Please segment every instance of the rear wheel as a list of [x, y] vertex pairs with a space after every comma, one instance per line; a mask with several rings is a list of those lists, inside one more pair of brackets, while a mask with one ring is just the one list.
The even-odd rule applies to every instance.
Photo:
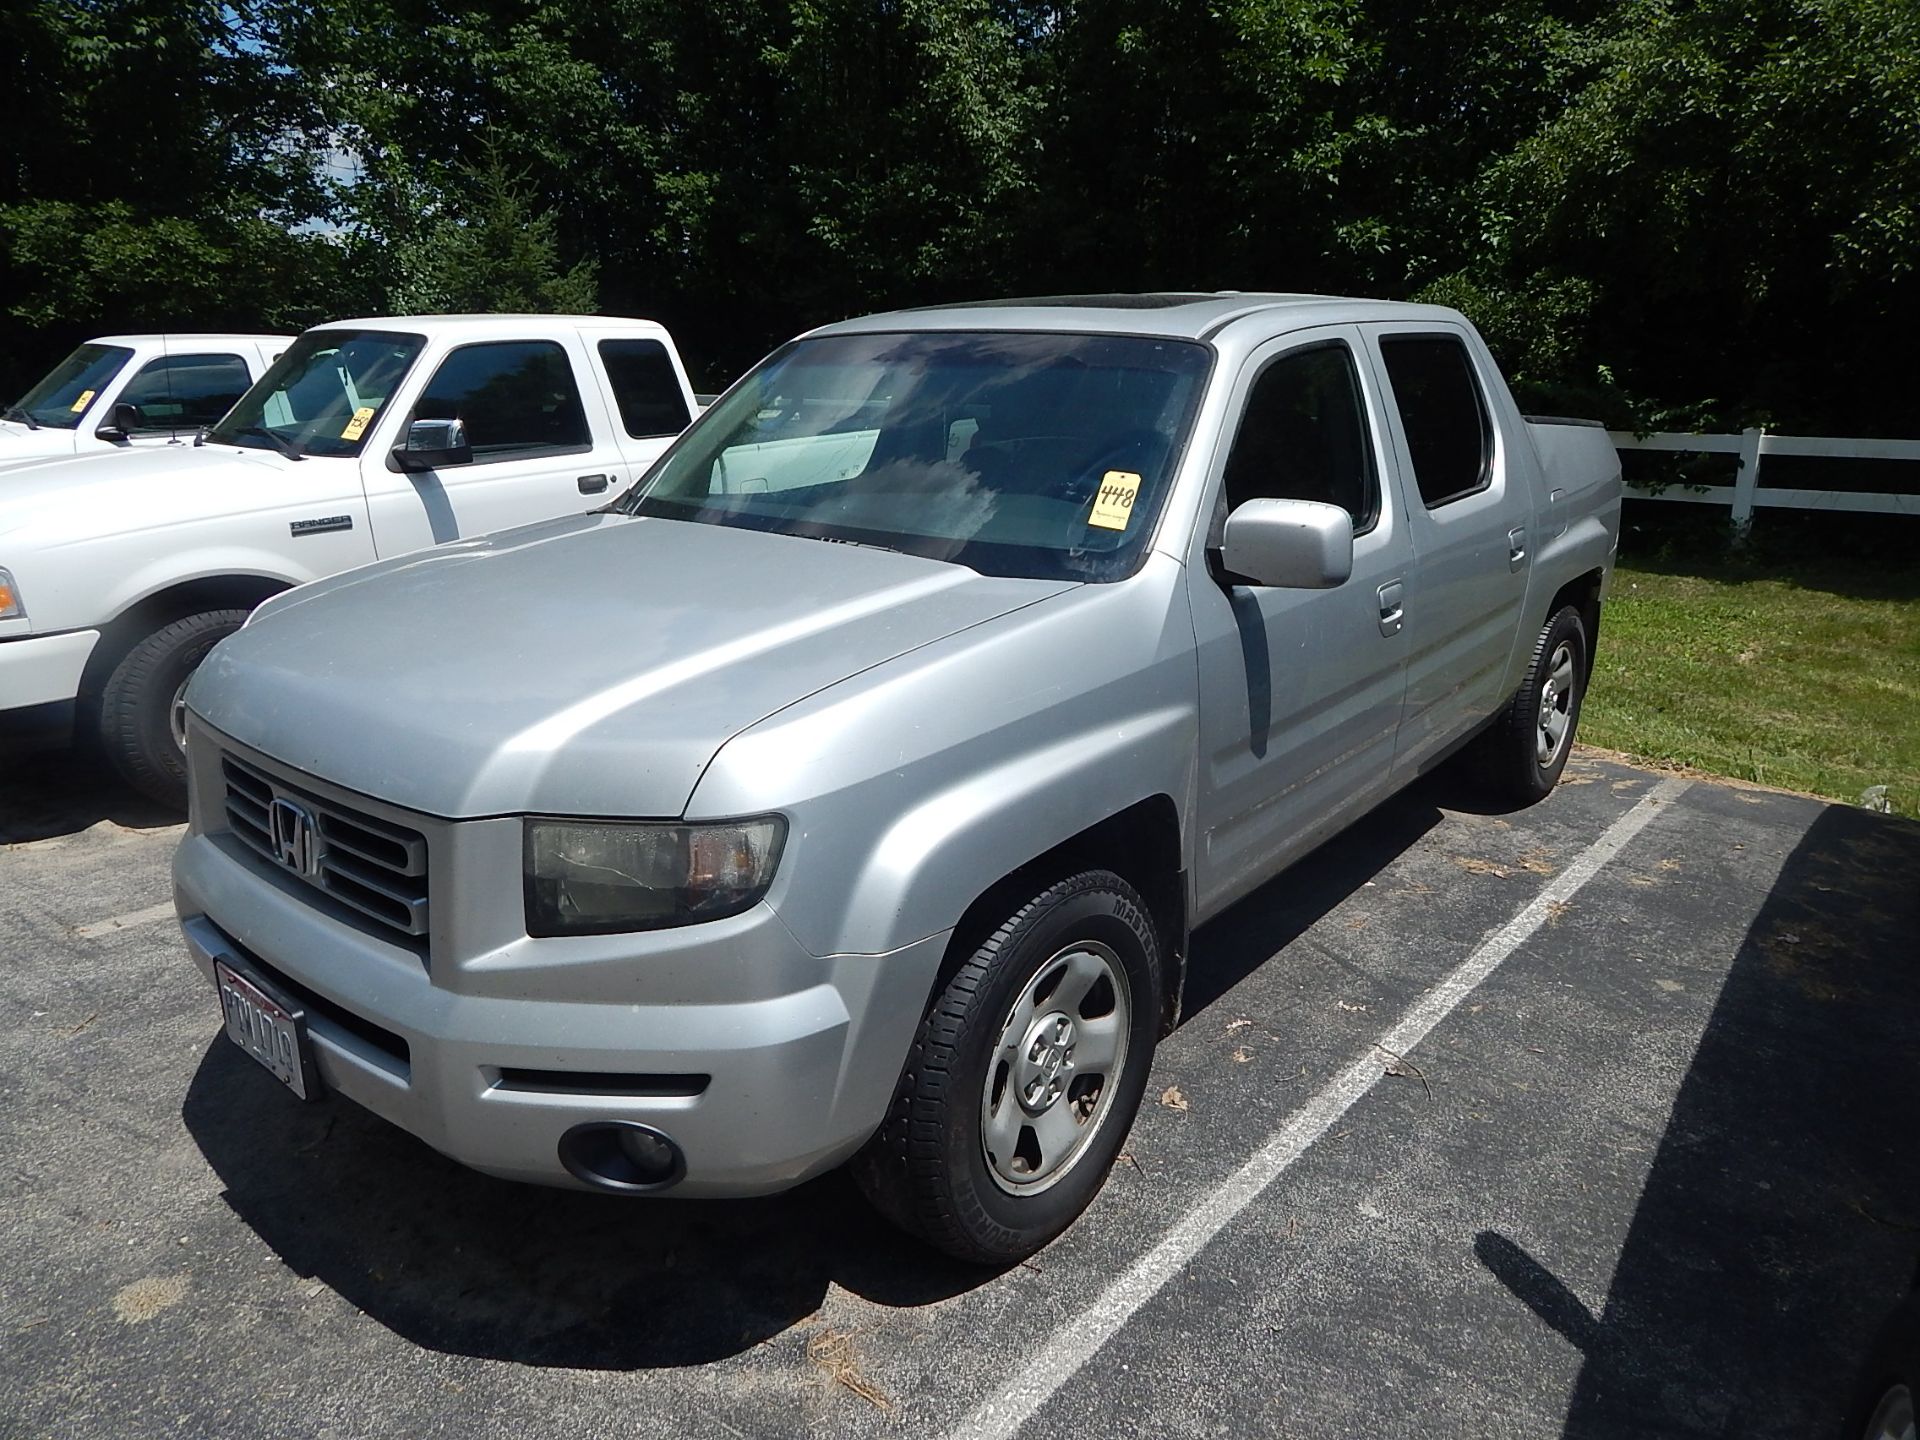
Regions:
[[243, 624], [249, 611], [230, 609], [196, 613], [171, 622], [134, 644], [109, 675], [100, 693], [99, 736], [107, 757], [127, 783], [163, 805], [184, 810], [188, 799], [184, 744], [185, 690], [194, 670], [212, 647]]
[[1542, 800], [1556, 785], [1572, 748], [1588, 672], [1588, 639], [1578, 609], [1566, 605], [1553, 615], [1537, 637], [1531, 662], [1522, 684], [1478, 742], [1478, 760], [1488, 788], [1502, 798], [1524, 805]]
[[1097, 1195], [1140, 1105], [1157, 1033], [1161, 979], [1160, 946], [1142, 899], [1123, 879], [1106, 871], [1087, 871], [1052, 886], [1015, 911], [948, 981], [922, 1025], [884, 1125], [856, 1159], [853, 1173], [876, 1208], [900, 1226], [959, 1259], [982, 1264], [1008, 1264], [1032, 1254], [1066, 1228]]

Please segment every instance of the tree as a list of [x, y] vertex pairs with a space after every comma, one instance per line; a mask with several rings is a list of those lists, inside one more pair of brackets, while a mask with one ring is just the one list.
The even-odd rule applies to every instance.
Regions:
[[1023, 189], [1031, 110], [1011, 32], [987, 0], [727, 0], [711, 5], [631, 0], [590, 7], [526, 0], [455, 6], [435, 0], [344, 0], [328, 7], [287, 7], [281, 26], [289, 65], [308, 78], [340, 142], [360, 159], [359, 175], [340, 195], [341, 222], [363, 243], [417, 256], [423, 211], [456, 215], [465, 181], [495, 154], [546, 216], [559, 267], [594, 257], [608, 307], [667, 320], [730, 374], [787, 331], [846, 313], [992, 286], [1009, 209]]
[[344, 313], [463, 306], [607, 309], [665, 320], [718, 381], [791, 332], [856, 311], [985, 295], [1142, 288], [1308, 290], [1446, 299], [1480, 320], [1531, 403], [1631, 420], [1907, 430], [1907, 374], [1869, 357], [1902, 351], [1920, 313], [1913, 258], [1920, 235], [1920, 8], [1909, 0], [1071, 0], [611, 0], [587, 7], [546, 0], [24, 0], [0, 14], [9, 151], [0, 174], [0, 294], [13, 351], [43, 367], [55, 330], [284, 324]]
[[297, 325], [324, 307], [334, 256], [323, 237], [299, 227], [325, 203], [312, 171], [315, 113], [296, 78], [274, 67], [265, 53], [253, 9], [205, 0], [28, 0], [0, 11], [0, 51], [5, 69], [0, 126], [10, 139], [0, 179], [0, 350], [28, 373], [45, 367], [47, 346], [23, 344], [30, 334], [109, 328], [202, 328], [231, 323]]
[[[1568, 42], [1567, 63], [1580, 77], [1565, 106], [1511, 148], [1486, 155], [1475, 194], [1483, 243], [1438, 289], [1480, 314], [1538, 390], [1568, 389], [1625, 422], [1667, 413], [1718, 428], [1761, 422], [1834, 433], [1911, 433], [1911, 366], [1885, 362], [1906, 352], [1920, 309], [1914, 266], [1920, 223], [1920, 12], [1907, 0], [1710, 0], [1680, 9], [1661, 0], [1630, 0]], [[1591, 376], [1619, 382], [1582, 388]]]
[[537, 209], [497, 156], [489, 156], [480, 169], [465, 174], [465, 203], [433, 201], [413, 233], [394, 247], [391, 265], [396, 277], [383, 308], [398, 313], [498, 312], [517, 313], [592, 313], [598, 308], [595, 264], [583, 259], [564, 269], [560, 264], [554, 216]]

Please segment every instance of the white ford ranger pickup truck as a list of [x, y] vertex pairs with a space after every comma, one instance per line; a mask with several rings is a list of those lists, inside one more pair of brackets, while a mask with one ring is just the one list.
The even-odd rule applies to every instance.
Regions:
[[102, 336], [80, 345], [18, 400], [0, 411], [0, 469], [39, 459], [77, 455], [104, 455], [155, 446], [187, 444], [201, 428], [219, 419], [292, 341], [292, 336], [175, 333]]
[[123, 777], [156, 799], [185, 808], [181, 697], [195, 665], [261, 601], [292, 586], [372, 561], [545, 518], [602, 507], [648, 467], [695, 411], [684, 368], [666, 331], [650, 321], [601, 317], [477, 315], [352, 319], [314, 328], [293, 341], [258, 381], [192, 443], [125, 454], [50, 460], [0, 471], [0, 725], [18, 745], [27, 733], [96, 736]]

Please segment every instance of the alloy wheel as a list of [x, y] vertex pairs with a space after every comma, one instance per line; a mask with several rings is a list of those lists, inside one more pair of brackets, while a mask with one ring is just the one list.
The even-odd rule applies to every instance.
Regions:
[[1083, 1155], [1109, 1115], [1125, 1067], [1131, 1021], [1131, 998], [1124, 969], [1115, 953], [1101, 942], [1079, 941], [1060, 949], [1032, 974], [1008, 1012], [988, 1067], [981, 1103], [981, 1141], [990, 1174], [1000, 1189], [1019, 1196], [1045, 1190], [1063, 1177]]

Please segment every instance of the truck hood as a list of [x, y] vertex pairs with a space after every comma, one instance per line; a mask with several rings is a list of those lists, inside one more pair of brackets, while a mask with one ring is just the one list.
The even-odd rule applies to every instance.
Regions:
[[44, 458], [59, 456], [73, 456], [76, 448], [74, 431], [44, 425], [36, 429], [14, 421], [0, 421], [0, 468]]
[[[29, 529], [50, 543], [147, 530], [259, 505], [261, 483], [293, 462], [270, 452], [224, 446], [184, 444], [77, 456], [71, 454], [0, 468], [0, 535]], [[333, 459], [305, 463], [341, 463]]]
[[989, 578], [959, 566], [857, 546], [654, 518], [589, 514], [409, 555], [308, 585], [278, 598], [208, 656], [189, 687], [188, 706], [216, 729], [306, 773], [401, 806], [452, 819], [527, 812], [599, 816], [679, 816], [708, 761], [732, 735], [806, 696], [889, 659], [1073, 587], [1069, 582]]

